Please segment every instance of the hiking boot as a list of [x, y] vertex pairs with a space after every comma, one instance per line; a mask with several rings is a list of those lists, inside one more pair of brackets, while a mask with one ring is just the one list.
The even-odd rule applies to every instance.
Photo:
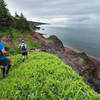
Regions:
[[5, 68], [1, 68], [2, 76], [1, 78], [4, 78], [5, 76]]
[[5, 75], [6, 77], [11, 75], [6, 73]]

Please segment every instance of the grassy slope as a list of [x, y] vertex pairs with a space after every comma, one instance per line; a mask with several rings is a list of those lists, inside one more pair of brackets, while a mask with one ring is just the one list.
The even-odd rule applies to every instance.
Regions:
[[[0, 36], [3, 37], [1, 36], [6, 36], [6, 41], [10, 42], [8, 41], [12, 42], [12, 45], [10, 45], [7, 43], [5, 44], [7, 45], [5, 45], [8, 50], [10, 54], [15, 55], [13, 54], [17, 54], [21, 51], [18, 51], [21, 49], [18, 49], [18, 46], [21, 42], [21, 40], [25, 40], [25, 42], [28, 46], [28, 49], [35, 48], [40, 48], [40, 44], [41, 46], [40, 42], [37, 41], [36, 43], [35, 39], [28, 33], [33, 32], [35, 31], [31, 29], [29, 30], [31, 31], [26, 31], [22, 32], [21, 30], [13, 29], [15, 28], [11, 28], [9, 29], [5, 29], [5, 31], [4, 32], [0, 30]], [[13, 38], [8, 38], [9, 36], [10, 34], [12, 37]]]
[[[2, 80], [0, 80], [0, 100], [26, 100], [24, 99], [29, 100], [100, 100], [100, 99], [99, 95], [95, 92], [87, 85], [83, 82], [81, 77], [76, 73], [72, 70], [72, 68], [66, 65], [57, 57], [53, 55], [45, 53], [43, 53], [33, 52], [29, 54], [29, 59], [27, 59], [23, 64], [21, 60], [21, 55], [13, 56], [11, 57], [13, 64], [12, 69], [10, 72], [11, 76], [8, 77]], [[85, 97], [84, 91], [85, 92], [87, 93]]]

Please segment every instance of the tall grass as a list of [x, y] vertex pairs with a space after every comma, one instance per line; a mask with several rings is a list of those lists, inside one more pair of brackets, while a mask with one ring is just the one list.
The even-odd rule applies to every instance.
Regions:
[[22, 63], [21, 56], [21, 55], [12, 56], [11, 58], [13, 63], [12, 69], [10, 72], [11, 76], [4, 78], [6, 79], [0, 80], [0, 99], [3, 100], [100, 100], [100, 95], [96, 93], [96, 92], [83, 82], [82, 78], [77, 73], [73, 71], [71, 67], [66, 65], [57, 57], [53, 55], [45, 53], [39, 52], [41, 53], [35, 52], [31, 52], [33, 53], [29, 53], [29, 59], [26, 59], [24, 63]]

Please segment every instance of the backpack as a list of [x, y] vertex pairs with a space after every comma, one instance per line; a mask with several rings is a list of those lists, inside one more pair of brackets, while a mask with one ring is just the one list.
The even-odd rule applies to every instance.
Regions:
[[26, 50], [25, 45], [24, 43], [21, 48], [24, 52]]
[[3, 55], [2, 51], [0, 49], [0, 56]]

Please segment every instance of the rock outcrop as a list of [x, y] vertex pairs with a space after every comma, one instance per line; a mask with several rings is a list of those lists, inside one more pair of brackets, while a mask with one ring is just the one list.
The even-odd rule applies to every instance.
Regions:
[[41, 51], [45, 51], [51, 53], [57, 54], [57, 52], [64, 52], [65, 51], [62, 41], [61, 43], [61, 39], [60, 41], [54, 34], [52, 37], [51, 35], [48, 39], [48, 42], [44, 42], [46, 41], [42, 42], [41, 47]]

